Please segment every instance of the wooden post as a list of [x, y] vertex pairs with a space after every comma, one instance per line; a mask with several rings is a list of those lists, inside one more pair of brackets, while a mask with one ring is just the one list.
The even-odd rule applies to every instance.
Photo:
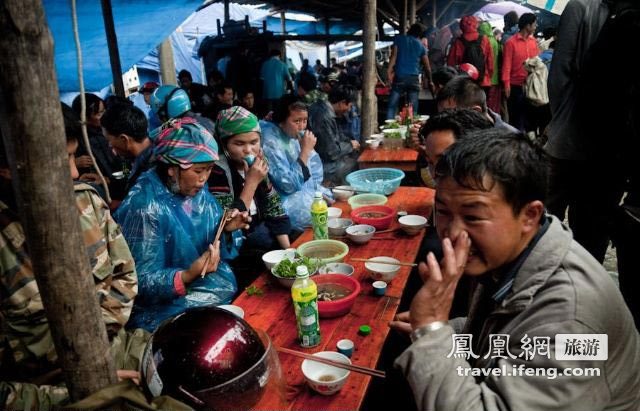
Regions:
[[81, 234], [69, 168], [64, 126], [60, 106], [53, 54], [53, 41], [47, 26], [41, 0], [2, 0], [0, 4], [0, 125], [16, 189], [21, 218], [36, 279], [67, 386], [72, 400], [78, 400], [110, 384], [117, 382], [116, 372], [110, 350], [104, 323], [96, 298], [93, 279]]
[[[330, 42], [326, 40], [325, 46], [326, 44], [326, 66], [327, 68], [331, 68], [330, 61]], [[330, 21], [328, 16], [324, 19], [325, 25], [325, 33], [328, 37], [330, 33]]]
[[400, 34], [404, 35], [406, 32], [407, 26], [406, 28], [408, 9], [408, 1], [406, 0], [402, 0], [402, 7], [400, 19]]
[[229, 21], [230, 19], [230, 9], [229, 0], [224, 0], [224, 21], [225, 23]]
[[164, 40], [158, 48], [159, 54], [160, 72], [162, 84], [165, 85], [177, 85], [176, 71], [172, 47], [170, 37]]
[[111, 4], [111, 0], [101, 0], [103, 18], [104, 22], [110, 60], [115, 95], [122, 97], [125, 97], [125, 93], [122, 75], [122, 69], [120, 60], [117, 40]]
[[436, 18], [437, 8], [436, 1], [434, 0], [432, 2], [432, 27], [437, 28], [437, 16]]
[[375, 87], [377, 79], [376, 70], [375, 48], [376, 26], [376, 0], [364, 0], [363, 40], [363, 65], [362, 104], [362, 136], [368, 138], [375, 131], [377, 124], [377, 101], [375, 93]]
[[416, 20], [416, 0], [408, 0], [409, 2], [409, 25], [415, 24]]

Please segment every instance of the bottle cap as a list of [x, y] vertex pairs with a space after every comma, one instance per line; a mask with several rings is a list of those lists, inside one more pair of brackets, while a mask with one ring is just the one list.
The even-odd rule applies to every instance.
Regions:
[[358, 333], [361, 335], [366, 336], [370, 334], [371, 332], [371, 327], [368, 325], [360, 325]]
[[296, 277], [299, 278], [309, 277], [309, 272], [307, 267], [304, 265], [300, 265], [296, 267]]
[[320, 191], [316, 191], [314, 195], [315, 198], [322, 198], [322, 193]]

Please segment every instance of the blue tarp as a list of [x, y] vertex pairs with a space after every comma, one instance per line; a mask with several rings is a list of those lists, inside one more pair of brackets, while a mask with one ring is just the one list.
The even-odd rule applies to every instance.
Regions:
[[[144, 57], [167, 37], [192, 13], [202, 4], [202, 0], [165, 0], [161, 2], [154, 0], [112, 0], [113, 13], [122, 69], [126, 71]], [[99, 90], [112, 83], [112, 78], [106, 37], [100, 0], [77, 1], [78, 22], [83, 58], [83, 69], [85, 89], [91, 91]], [[70, 1], [66, 0], [43, 0], [46, 16], [55, 44], [55, 62], [60, 92], [79, 90], [75, 44], [73, 36]]]

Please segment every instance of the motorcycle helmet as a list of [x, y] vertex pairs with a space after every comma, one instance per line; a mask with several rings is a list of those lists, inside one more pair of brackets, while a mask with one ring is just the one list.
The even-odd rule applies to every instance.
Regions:
[[274, 367], [273, 356], [277, 359], [277, 355], [266, 336], [267, 345], [263, 341], [263, 337], [250, 326], [247, 322], [228, 311], [212, 306], [207, 306], [190, 309], [162, 323], [152, 335], [145, 349], [142, 365], [143, 380], [152, 396], [169, 395], [200, 409], [249, 409], [258, 402], [264, 392], [269, 375], [279, 376], [279, 363]]
[[462, 63], [459, 67], [460, 71], [467, 74], [471, 79], [475, 81], [478, 80], [479, 76], [479, 72], [477, 68], [473, 65], [469, 63]]
[[173, 85], [164, 85], [157, 88], [153, 93], [151, 97], [150, 104], [153, 111], [161, 118], [167, 118], [167, 119], [179, 117], [186, 112], [191, 110], [191, 105], [189, 97], [183, 89]]

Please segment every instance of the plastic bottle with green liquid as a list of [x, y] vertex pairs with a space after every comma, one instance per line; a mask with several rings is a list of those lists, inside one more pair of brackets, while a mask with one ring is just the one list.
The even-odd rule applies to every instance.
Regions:
[[319, 317], [317, 299], [317, 287], [314, 281], [309, 278], [309, 272], [307, 266], [301, 265], [296, 268], [296, 279], [292, 285], [291, 292], [295, 312], [297, 329], [300, 345], [305, 348], [312, 347], [320, 344], [320, 334]]
[[328, 208], [327, 204], [323, 198], [321, 192], [315, 192], [314, 199], [311, 205], [311, 217], [314, 240], [328, 239]]

